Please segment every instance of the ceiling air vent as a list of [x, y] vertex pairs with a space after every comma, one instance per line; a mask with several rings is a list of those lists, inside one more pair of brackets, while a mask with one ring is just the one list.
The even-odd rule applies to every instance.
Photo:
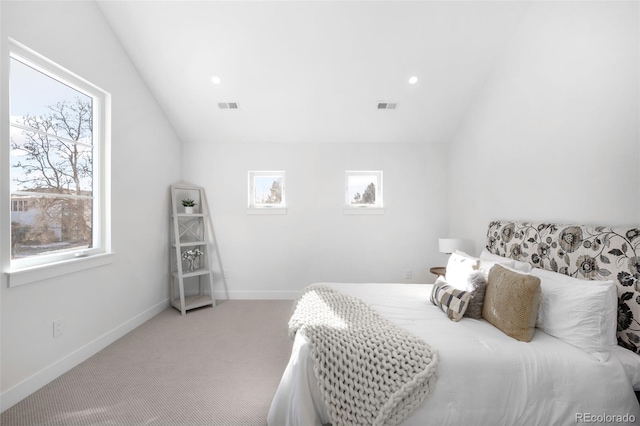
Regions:
[[237, 102], [221, 102], [223, 103], [218, 103], [218, 107], [221, 109], [239, 109], [239, 103]]
[[397, 103], [395, 102], [378, 102], [377, 107], [378, 110], [395, 110], [397, 107]]

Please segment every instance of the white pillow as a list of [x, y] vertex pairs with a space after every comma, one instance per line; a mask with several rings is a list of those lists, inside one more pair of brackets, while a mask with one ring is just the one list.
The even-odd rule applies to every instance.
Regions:
[[508, 268], [514, 269], [514, 260], [494, 255], [497, 259], [495, 260], [491, 259], [487, 259], [477, 258], [470, 255], [464, 252], [458, 250], [455, 254], [474, 260], [479, 262], [479, 269], [487, 276], [492, 267], [497, 263]]
[[459, 254], [457, 252], [450, 255], [446, 268], [445, 281], [452, 286], [459, 289], [466, 289], [469, 276], [479, 270], [479, 259], [467, 255]]
[[453, 288], [470, 294], [470, 299], [467, 300], [468, 307], [463, 311], [463, 315], [474, 319], [481, 319], [485, 293], [487, 284], [487, 276], [488, 272], [481, 269], [482, 263], [479, 259], [469, 256], [463, 253], [452, 253], [449, 258], [446, 269], [446, 275], [444, 282]]
[[528, 273], [532, 270], [532, 266], [527, 262], [519, 261], [514, 259], [510, 259], [491, 253], [484, 248], [480, 255], [480, 260], [486, 260], [491, 261], [505, 265], [505, 261], [514, 263], [510, 265], [506, 262], [506, 266], [511, 266], [514, 269], [524, 272]]
[[583, 280], [538, 268], [534, 268], [531, 274], [540, 278], [542, 295], [536, 327], [549, 334], [583, 350], [602, 362], [607, 361], [610, 355], [612, 346], [616, 345], [617, 313], [617, 294], [616, 287], [613, 281]]

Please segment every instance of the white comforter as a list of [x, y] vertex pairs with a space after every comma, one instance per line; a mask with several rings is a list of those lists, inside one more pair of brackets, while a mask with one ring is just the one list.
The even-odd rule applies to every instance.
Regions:
[[[428, 300], [432, 285], [400, 284], [349, 284], [327, 283], [331, 287], [360, 298], [371, 305], [378, 313], [419, 336], [439, 352], [438, 380], [434, 391], [420, 408], [404, 421], [403, 425], [506, 425], [573, 425], [577, 423], [604, 424], [613, 423], [640, 424], [640, 410], [627, 372], [615, 356], [603, 363], [586, 353], [538, 330], [530, 343], [520, 342], [509, 337], [485, 321], [465, 318], [459, 322], [451, 322], [445, 314]], [[329, 422], [327, 412], [315, 379], [308, 341], [299, 332], [294, 342], [291, 358], [273, 400], [268, 417], [269, 426], [318, 425]]]

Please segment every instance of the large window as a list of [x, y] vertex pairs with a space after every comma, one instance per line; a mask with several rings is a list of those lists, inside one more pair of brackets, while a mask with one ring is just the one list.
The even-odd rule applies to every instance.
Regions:
[[16, 43], [11, 43], [9, 84], [10, 90], [10, 142], [11, 244], [11, 268], [16, 269], [55, 262], [76, 257], [100, 253], [108, 250], [106, 214], [106, 139], [108, 94], [59, 66]]

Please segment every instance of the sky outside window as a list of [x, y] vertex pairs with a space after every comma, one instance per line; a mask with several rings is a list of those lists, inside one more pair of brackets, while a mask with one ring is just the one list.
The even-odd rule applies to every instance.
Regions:
[[[85, 104], [92, 105], [92, 98], [49, 76], [13, 58], [10, 63], [10, 99], [11, 123], [30, 126], [23, 119], [28, 116], [32, 117], [49, 116], [52, 112], [48, 107], [63, 103], [73, 105], [79, 100]], [[19, 182], [25, 178], [24, 169], [14, 166], [25, 162], [27, 152], [22, 149], [11, 149], [10, 161], [11, 165], [11, 184], [9, 189], [13, 192], [32, 188], [21, 186]], [[30, 137], [41, 137], [37, 133], [11, 126], [10, 131], [11, 142], [19, 147], [23, 147]], [[78, 143], [92, 145], [92, 133], [90, 128], [85, 125], [80, 127], [81, 132]], [[65, 152], [56, 151], [54, 148], [50, 153], [50, 161], [54, 165], [64, 161]], [[81, 180], [81, 188], [85, 191], [92, 192], [92, 178], [85, 175]], [[78, 144], [77, 148], [87, 159], [92, 155], [91, 148]], [[68, 114], [69, 126], [78, 128], [77, 123], [72, 114]], [[41, 125], [39, 130], [56, 133], [53, 129], [45, 129]], [[68, 135], [57, 132], [62, 137], [69, 137]]]
[[255, 176], [254, 179], [254, 199], [256, 203], [263, 204], [280, 204], [274, 200], [272, 194], [272, 190], [275, 182], [281, 188], [282, 181], [281, 177], [277, 176]]
[[58, 81], [53, 79], [42, 73], [15, 59], [11, 59], [10, 66], [10, 92], [12, 95], [18, 93], [20, 96], [10, 96], [11, 121], [14, 122], [19, 119], [28, 114], [33, 116], [42, 115], [48, 112], [47, 106], [66, 101], [70, 102], [74, 101], [77, 97], [86, 102], [91, 102], [90, 97]]

